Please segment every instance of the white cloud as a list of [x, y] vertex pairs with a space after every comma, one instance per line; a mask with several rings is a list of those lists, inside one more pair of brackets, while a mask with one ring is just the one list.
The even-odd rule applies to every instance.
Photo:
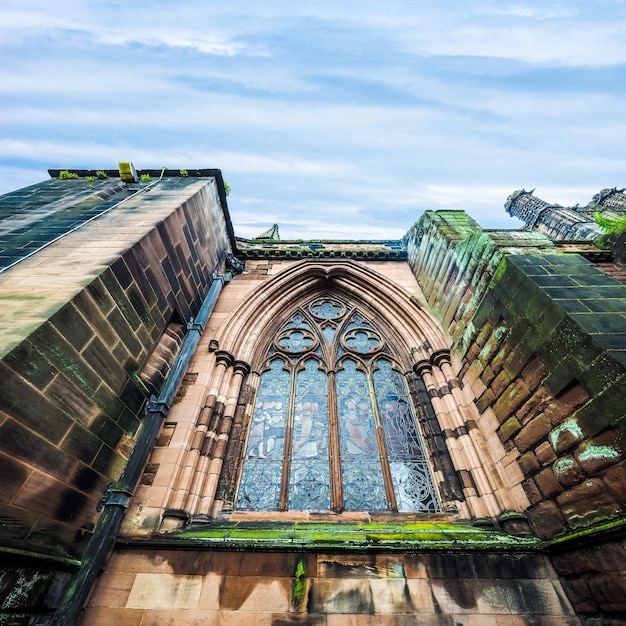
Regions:
[[557, 3], [487, 0], [414, 2], [391, 0], [385, 6], [366, 0], [355, 7], [322, 0], [305, 8], [285, 1], [227, 4], [181, 2], [172, 4], [96, 0], [90, 4], [68, 0], [62, 10], [43, 0], [7, 0], [0, 9], [0, 126], [0, 192], [46, 177], [46, 167], [115, 167], [119, 160], [132, 160], [137, 167], [220, 167], [233, 190], [228, 202], [238, 234], [254, 235], [278, 220], [284, 237], [324, 236], [329, 230], [341, 237], [400, 237], [424, 209], [466, 209], [482, 226], [514, 226], [502, 208], [507, 195], [519, 187], [537, 187], [539, 196], [563, 204], [585, 203], [599, 188], [625, 184], [623, 148], [626, 138], [623, 110], [626, 87], [625, 11], [615, 2], [592, 8], [583, 2]]

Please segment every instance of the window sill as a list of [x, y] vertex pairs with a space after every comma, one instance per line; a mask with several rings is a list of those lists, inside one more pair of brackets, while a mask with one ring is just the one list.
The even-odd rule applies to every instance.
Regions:
[[236, 521], [231, 517], [229, 521], [218, 520], [202, 526], [190, 526], [181, 531], [156, 534], [150, 538], [121, 541], [124, 545], [194, 549], [238, 550], [325, 551], [397, 551], [412, 552], [448, 550], [467, 552], [476, 550], [529, 552], [542, 549], [543, 544], [537, 537], [511, 535], [500, 530], [477, 527], [468, 522], [452, 522], [447, 514], [416, 515], [380, 514], [380, 518], [374, 520], [375, 514], [358, 514], [368, 516], [369, 520], [346, 519], [345, 514], [325, 514], [325, 518], [295, 520], [285, 515], [280, 519], [263, 517], [259, 513], [245, 515], [240, 513]]

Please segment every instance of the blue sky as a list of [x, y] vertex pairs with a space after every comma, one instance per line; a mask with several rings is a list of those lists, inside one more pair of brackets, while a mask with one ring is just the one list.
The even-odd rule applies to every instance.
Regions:
[[236, 235], [255, 236], [277, 221], [283, 238], [400, 238], [425, 209], [464, 209], [486, 228], [515, 228], [519, 223], [505, 214], [502, 203], [516, 188], [535, 188], [539, 198], [567, 205], [585, 204], [600, 188], [626, 185], [626, 1], [510, 2], [506, 0], [347, 2], [294, 3], [281, 1], [222, 3], [188, 2], [3, 0], [0, 10], [0, 194], [47, 178], [47, 168], [114, 168], [119, 160], [132, 160], [137, 168], [219, 167], [233, 190], [228, 201]]

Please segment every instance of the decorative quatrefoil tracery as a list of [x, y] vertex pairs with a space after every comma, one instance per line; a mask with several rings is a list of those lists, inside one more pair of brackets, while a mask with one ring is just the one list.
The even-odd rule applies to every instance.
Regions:
[[377, 333], [370, 329], [366, 328], [353, 328], [345, 333], [341, 338], [341, 343], [345, 350], [365, 355], [371, 354], [380, 350], [383, 346], [382, 338]]
[[292, 354], [301, 354], [316, 349], [318, 342], [316, 337], [312, 332], [307, 329], [301, 328], [296, 329], [289, 329], [280, 333], [276, 340], [276, 344], [279, 350], [282, 350]]
[[310, 305], [309, 310], [314, 317], [321, 320], [337, 320], [342, 318], [345, 314], [346, 310], [343, 304], [331, 300], [327, 298], [322, 298], [317, 300], [316, 300]]

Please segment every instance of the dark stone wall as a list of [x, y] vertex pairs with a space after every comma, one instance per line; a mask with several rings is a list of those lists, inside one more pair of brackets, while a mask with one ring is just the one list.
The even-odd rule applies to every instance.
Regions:
[[[95, 506], [107, 482], [117, 479], [132, 448], [148, 389], [139, 375], [169, 322], [185, 321], [196, 314], [211, 284], [213, 271], [223, 260], [232, 242], [212, 179], [202, 186], [192, 180], [193, 190], [185, 194], [186, 180], [178, 179], [153, 189], [143, 202], [171, 203], [171, 211], [92, 280], [86, 271], [85, 287], [18, 344], [0, 361], [0, 470], [4, 478], [0, 484], [0, 545], [32, 551], [79, 555], [96, 517]], [[137, 211], [137, 224], [153, 219], [141, 209]], [[89, 245], [79, 238], [75, 245]]]
[[[537, 241], [529, 245], [537, 233], [528, 233], [527, 245], [515, 245], [515, 239], [526, 237], [526, 231], [506, 232], [482, 231], [464, 216], [446, 212], [442, 215], [429, 213], [408, 233], [409, 261], [435, 315], [451, 330], [455, 351], [462, 364], [460, 378], [474, 390], [480, 415], [490, 415], [504, 449], [515, 452], [530, 506], [526, 512], [535, 532], [551, 546], [554, 540], [563, 554], [569, 554], [564, 538], [582, 533], [601, 538], [609, 526], [621, 537], [626, 503], [626, 463], [624, 459], [626, 413], [626, 287], [578, 254], [557, 254], [557, 249]], [[612, 588], [624, 590], [623, 576], [616, 573], [612, 552], [614, 543], [596, 540], [594, 574]], [[577, 585], [584, 585], [590, 595], [597, 593], [598, 585], [588, 585], [582, 562], [573, 548], [568, 558], [581, 561], [577, 568], [560, 569], [564, 556], [556, 558], [557, 568], [568, 579], [566, 588], [575, 607]], [[598, 598], [589, 612], [614, 616], [620, 607]]]
[[[583, 618], [583, 623], [594, 624], [621, 623], [626, 612], [626, 573], [624, 565], [626, 561], [626, 541], [622, 539], [597, 543], [588, 546], [556, 551], [553, 555], [552, 561], [575, 611]], [[599, 615], [605, 616], [606, 623], [595, 618]]]
[[531, 504], [529, 515], [540, 537], [549, 538], [610, 520], [622, 515], [626, 499], [621, 487], [625, 479], [623, 456], [624, 415], [626, 315], [616, 312], [626, 305], [626, 287], [610, 278], [578, 255], [510, 255], [504, 259], [474, 317], [475, 327], [482, 329], [464, 357], [467, 369], [482, 361], [480, 376], [487, 388], [476, 402], [480, 410], [492, 409], [500, 425], [498, 432], [505, 445], [519, 450], [519, 465], [526, 478], [523, 485]]

